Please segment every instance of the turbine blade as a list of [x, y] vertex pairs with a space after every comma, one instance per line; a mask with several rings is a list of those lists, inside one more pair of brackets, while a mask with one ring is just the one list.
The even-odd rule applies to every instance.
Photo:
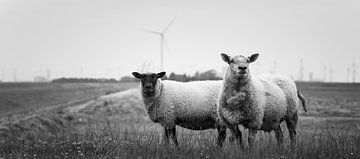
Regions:
[[177, 18], [177, 16], [175, 16], [170, 23], [166, 26], [162, 32], [164, 34], [174, 22]]
[[141, 31], [142, 31], [154, 34], [161, 35], [162, 35], [162, 33], [150, 30], [145, 29], [141, 29]]

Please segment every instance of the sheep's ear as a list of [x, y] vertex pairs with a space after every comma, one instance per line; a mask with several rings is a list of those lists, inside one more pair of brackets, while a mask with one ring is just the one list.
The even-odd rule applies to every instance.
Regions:
[[165, 72], [159, 72], [161, 73], [157, 73], [157, 78], [161, 78], [167, 73]]
[[132, 74], [135, 78], [140, 79], [142, 78], [142, 74], [141, 74], [137, 72], [132, 72]]
[[259, 55], [260, 54], [254, 54], [249, 57], [249, 62], [251, 63], [255, 61], [256, 61]]
[[226, 55], [228, 54], [222, 53], [221, 52], [221, 56], [223, 60], [223, 61], [229, 64], [230, 64], [230, 56]]

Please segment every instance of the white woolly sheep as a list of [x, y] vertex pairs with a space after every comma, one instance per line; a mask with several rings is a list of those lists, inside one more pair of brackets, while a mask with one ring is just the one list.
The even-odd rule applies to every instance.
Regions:
[[141, 74], [137, 72], [132, 72], [133, 76], [141, 80], [140, 84], [144, 106], [149, 117], [153, 122], [161, 124], [164, 128], [164, 142], [168, 143], [169, 134], [177, 147], [178, 145], [176, 134], [176, 125], [193, 130], [218, 129], [218, 137], [217, 144], [221, 147], [226, 137], [226, 126], [219, 124], [216, 109], [218, 94], [223, 81], [206, 81], [186, 82], [186, 83], [167, 80], [161, 81], [161, 79], [165, 74], [165, 72], [157, 73], [158, 74], [152, 73]]
[[217, 111], [220, 118], [228, 127], [233, 133], [239, 133], [235, 136], [240, 136], [239, 141], [242, 147], [241, 132], [237, 132], [235, 128], [239, 125], [243, 125], [244, 127], [249, 129], [248, 141], [250, 149], [252, 147], [255, 136], [258, 130], [269, 132], [274, 130], [278, 145], [281, 146], [283, 142], [283, 133], [280, 126], [281, 121], [285, 121], [287, 125], [292, 143], [294, 145], [296, 133], [296, 128], [298, 120], [298, 116], [296, 107], [299, 105], [299, 99], [301, 100], [304, 110], [307, 112], [304, 98], [297, 89], [294, 81], [285, 76], [275, 75], [264, 75], [252, 76], [249, 71], [249, 64], [253, 62], [257, 59], [259, 54], [254, 54], [249, 57], [247, 57], [240, 55], [233, 57], [231, 57], [225, 54], [221, 54], [223, 61], [229, 64], [226, 72], [224, 76], [223, 85], [219, 94]]

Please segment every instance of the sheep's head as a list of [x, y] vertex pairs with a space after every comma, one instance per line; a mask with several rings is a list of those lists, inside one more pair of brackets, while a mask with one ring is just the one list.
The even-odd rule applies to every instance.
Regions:
[[224, 53], [222, 53], [221, 56], [223, 60], [224, 61], [229, 64], [229, 70], [233, 76], [233, 77], [237, 78], [242, 79], [247, 77], [249, 73], [249, 64], [253, 62], [258, 58], [259, 54], [254, 54], [248, 57], [247, 57], [240, 55], [239, 55], [232, 57]]
[[152, 96], [155, 95], [157, 86], [158, 84], [158, 79], [163, 77], [166, 73], [167, 72], [153, 73], [143, 73], [143, 74], [136, 72], [134, 72], [132, 73], [135, 78], [140, 79], [143, 93], [148, 96]]

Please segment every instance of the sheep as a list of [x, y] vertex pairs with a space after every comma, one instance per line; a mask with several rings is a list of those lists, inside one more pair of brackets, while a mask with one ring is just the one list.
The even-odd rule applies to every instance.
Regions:
[[226, 126], [218, 122], [219, 121], [217, 117], [216, 108], [218, 95], [222, 82], [220, 81], [202, 81], [186, 82], [186, 83], [167, 80], [162, 81], [161, 79], [167, 72], [153, 73], [147, 73], [141, 74], [137, 72], [133, 72], [133, 77], [140, 79], [140, 85], [143, 103], [146, 111], [151, 121], [161, 124], [164, 129], [164, 138], [163, 142], [168, 143], [169, 134], [177, 148], [178, 144], [176, 134], [176, 125], [192, 130], [217, 129], [218, 133], [217, 145], [222, 146], [223, 143], [226, 137]]
[[258, 58], [259, 54], [254, 54], [249, 57], [247, 57], [240, 55], [233, 57], [231, 57], [223, 53], [221, 56], [223, 60], [229, 65], [224, 76], [223, 83], [219, 94], [217, 106], [217, 112], [221, 121], [227, 125], [231, 132], [235, 133], [242, 147], [243, 145], [240, 132], [235, 129], [238, 125], [242, 125], [245, 128], [249, 129], [248, 143], [251, 150], [256, 134], [258, 130], [262, 130], [266, 132], [274, 131], [277, 140], [278, 146], [282, 146], [283, 142], [283, 133], [279, 124], [283, 121], [286, 122], [289, 132], [292, 145], [295, 143], [296, 132], [296, 128], [298, 120], [298, 115], [296, 107], [300, 104], [299, 99], [302, 103], [305, 112], [307, 112], [305, 100], [301, 93], [296, 88], [295, 82], [286, 76], [262, 74], [257, 76], [251, 76], [249, 69], [249, 64], [253, 62]]

